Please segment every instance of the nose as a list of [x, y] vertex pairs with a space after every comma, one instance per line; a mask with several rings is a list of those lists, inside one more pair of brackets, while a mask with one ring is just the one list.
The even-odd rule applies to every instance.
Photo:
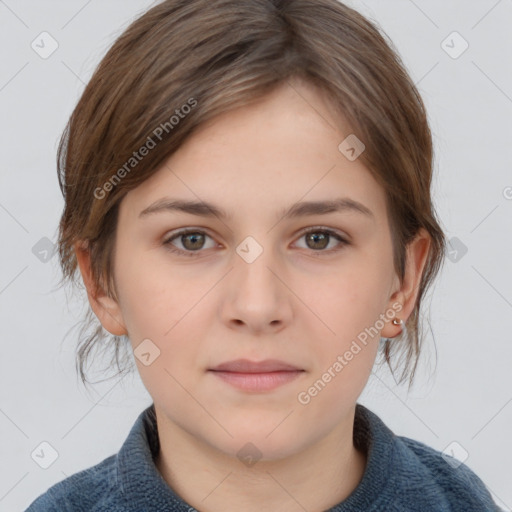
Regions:
[[222, 319], [230, 327], [252, 334], [268, 334], [278, 332], [290, 324], [293, 314], [291, 299], [293, 295], [286, 283], [289, 278], [284, 267], [278, 257], [270, 250], [263, 250], [254, 260], [245, 257], [242, 246], [233, 259], [233, 268], [226, 277], [227, 281], [222, 304]]

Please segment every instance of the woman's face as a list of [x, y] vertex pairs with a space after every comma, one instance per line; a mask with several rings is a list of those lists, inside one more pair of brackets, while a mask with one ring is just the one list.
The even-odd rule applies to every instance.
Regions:
[[[266, 459], [280, 458], [306, 449], [344, 423], [352, 422], [355, 404], [367, 381], [377, 353], [380, 336], [393, 337], [401, 331], [390, 322], [395, 315], [405, 319], [399, 281], [394, 272], [391, 239], [384, 192], [358, 158], [337, 148], [351, 132], [342, 131], [322, 93], [307, 84], [297, 82], [293, 87], [285, 84], [256, 104], [226, 113], [200, 128], [151, 178], [125, 196], [120, 206], [114, 263], [118, 303], [102, 321], [112, 333], [122, 324], [131, 341], [141, 379], [153, 398], [159, 419], [232, 456], [250, 441]], [[239, 359], [252, 361], [277, 360], [299, 371], [285, 372], [247, 375], [211, 371], [218, 365]], [[184, 228], [195, 234], [179, 234]], [[112, 316], [119, 324], [108, 324]]]

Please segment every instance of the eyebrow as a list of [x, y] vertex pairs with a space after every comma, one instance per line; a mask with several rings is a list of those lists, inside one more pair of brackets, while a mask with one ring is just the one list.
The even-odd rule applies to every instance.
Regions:
[[[278, 212], [278, 217], [282, 219], [288, 219], [301, 217], [311, 215], [323, 215], [335, 212], [354, 212], [362, 214], [374, 219], [374, 214], [368, 207], [357, 201], [347, 198], [338, 198], [332, 200], [300, 202], [293, 205], [288, 209], [284, 209]], [[215, 217], [228, 220], [233, 217], [223, 209], [211, 203], [203, 201], [195, 201], [174, 199], [165, 197], [156, 201], [140, 212], [139, 218], [143, 218], [150, 215], [160, 212], [181, 212], [199, 216], [210, 217]]]

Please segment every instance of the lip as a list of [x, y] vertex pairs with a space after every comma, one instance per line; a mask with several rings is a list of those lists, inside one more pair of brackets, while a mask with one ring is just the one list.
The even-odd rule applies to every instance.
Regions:
[[255, 362], [244, 359], [235, 360], [223, 363], [208, 371], [223, 381], [243, 391], [258, 393], [272, 390], [292, 381], [304, 373], [304, 370], [290, 364], [277, 360], [267, 360]]
[[262, 361], [256, 362], [245, 359], [239, 359], [231, 361], [224, 362], [209, 370], [216, 371], [244, 373], [263, 373], [289, 371], [299, 371], [302, 369], [295, 366], [276, 359], [267, 359]]

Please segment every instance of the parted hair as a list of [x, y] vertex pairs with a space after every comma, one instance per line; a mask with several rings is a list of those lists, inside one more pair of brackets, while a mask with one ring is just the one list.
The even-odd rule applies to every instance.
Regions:
[[[170, 155], [202, 124], [220, 114], [262, 98], [277, 86], [296, 77], [312, 83], [326, 92], [335, 112], [341, 113], [353, 132], [366, 146], [360, 158], [384, 190], [392, 237], [395, 272], [403, 280], [407, 245], [423, 227], [432, 239], [416, 302], [402, 334], [382, 344], [381, 356], [393, 372], [402, 365], [399, 383], [409, 378], [409, 387], [413, 381], [425, 332], [420, 307], [426, 291], [440, 269], [445, 249], [445, 237], [438, 222], [431, 195], [433, 168], [433, 143], [424, 103], [391, 41], [376, 24], [337, 0], [163, 0], [135, 19], [113, 43], [89, 80], [61, 136], [56, 159], [59, 183], [65, 202], [59, 225], [58, 244], [59, 260], [63, 274], [61, 282], [81, 287], [74, 245], [80, 241], [90, 250], [91, 274], [97, 286], [116, 299], [112, 264], [119, 205], [126, 193], [150, 178]], [[108, 367], [116, 363], [119, 375], [128, 369], [130, 358], [129, 339], [106, 332], [89, 308], [81, 322], [75, 362], [82, 381], [86, 384], [91, 355], [101, 348], [113, 355]], [[144, 157], [134, 160], [134, 152], [147, 147]], [[391, 364], [399, 357], [401, 365]]]

